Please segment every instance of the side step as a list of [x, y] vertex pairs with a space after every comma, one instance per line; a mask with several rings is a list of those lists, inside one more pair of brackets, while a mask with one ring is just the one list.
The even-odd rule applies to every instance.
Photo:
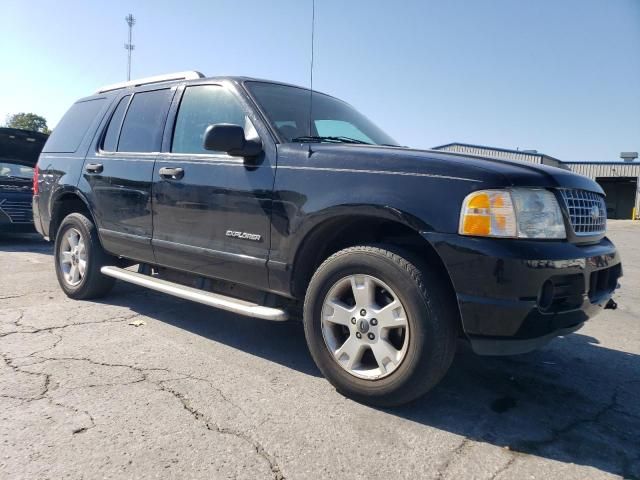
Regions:
[[281, 309], [267, 307], [231, 297], [182, 285], [112, 266], [105, 266], [101, 268], [101, 273], [108, 276], [144, 287], [181, 298], [214, 307], [241, 315], [273, 321], [288, 321], [288, 313]]

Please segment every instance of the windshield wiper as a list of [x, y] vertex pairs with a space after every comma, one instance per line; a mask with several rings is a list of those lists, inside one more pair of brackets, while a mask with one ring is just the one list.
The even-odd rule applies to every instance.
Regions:
[[319, 143], [323, 142], [344, 143], [360, 144], [371, 145], [371, 143], [349, 137], [343, 136], [302, 136], [291, 139], [292, 142], [315, 142]]

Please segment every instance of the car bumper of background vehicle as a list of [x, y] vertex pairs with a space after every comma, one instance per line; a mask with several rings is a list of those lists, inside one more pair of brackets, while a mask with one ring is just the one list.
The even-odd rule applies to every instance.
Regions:
[[14, 223], [2, 221], [4, 220], [0, 214], [0, 233], [31, 233], [35, 232], [33, 224], [29, 223]]
[[450, 275], [457, 297], [464, 331], [476, 352], [482, 354], [512, 354], [523, 353], [539, 348], [556, 336], [576, 331], [585, 322], [603, 309], [617, 287], [622, 270], [619, 256], [613, 244], [606, 237], [592, 245], [578, 245], [563, 241], [540, 241], [476, 238], [450, 234], [424, 233], [442, 259]]
[[14, 194], [8, 196], [0, 195], [0, 233], [27, 233], [35, 231], [31, 220], [30, 205], [25, 206], [24, 202], [20, 202], [23, 196]]

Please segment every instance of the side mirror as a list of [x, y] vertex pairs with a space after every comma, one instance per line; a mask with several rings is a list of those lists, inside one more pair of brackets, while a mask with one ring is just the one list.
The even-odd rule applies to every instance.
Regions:
[[214, 151], [222, 151], [232, 156], [247, 157], [254, 157], [260, 154], [263, 150], [260, 138], [250, 139], [246, 139], [243, 127], [233, 124], [216, 124], [208, 126], [205, 132], [203, 144], [204, 149]]

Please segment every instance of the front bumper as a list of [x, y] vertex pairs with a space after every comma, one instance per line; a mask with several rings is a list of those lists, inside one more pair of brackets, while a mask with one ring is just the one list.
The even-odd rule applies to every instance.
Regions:
[[466, 237], [453, 234], [423, 233], [439, 254], [448, 271], [456, 293], [464, 331], [476, 352], [482, 354], [511, 354], [524, 353], [540, 347], [556, 336], [572, 332], [603, 309], [617, 287], [622, 271], [620, 258], [614, 245], [606, 237], [593, 245], [579, 245], [564, 241], [533, 241]]

